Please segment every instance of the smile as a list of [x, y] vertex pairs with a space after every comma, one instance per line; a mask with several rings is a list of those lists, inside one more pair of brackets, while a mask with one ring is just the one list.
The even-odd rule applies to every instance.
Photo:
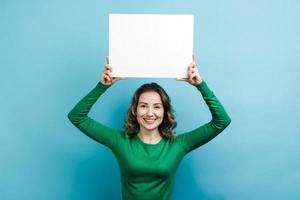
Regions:
[[143, 118], [143, 119], [147, 124], [151, 124], [155, 122], [156, 119], [151, 119]]

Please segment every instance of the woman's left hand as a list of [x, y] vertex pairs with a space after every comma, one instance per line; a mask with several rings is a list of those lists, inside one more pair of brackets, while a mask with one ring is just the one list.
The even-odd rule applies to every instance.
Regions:
[[202, 79], [197, 68], [195, 60], [195, 56], [193, 53], [193, 61], [189, 66], [188, 64], [187, 73], [187, 78], [178, 78], [175, 80], [184, 81], [185, 81], [193, 85], [199, 85], [202, 81]]

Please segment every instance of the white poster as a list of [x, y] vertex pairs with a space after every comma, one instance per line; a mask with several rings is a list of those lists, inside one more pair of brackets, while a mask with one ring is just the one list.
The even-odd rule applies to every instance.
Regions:
[[110, 64], [113, 69], [113, 77], [170, 77], [186, 77], [187, 67], [192, 61], [193, 49], [193, 45], [194, 19], [193, 15], [178, 15], [156, 14], [109, 14], [109, 56]]

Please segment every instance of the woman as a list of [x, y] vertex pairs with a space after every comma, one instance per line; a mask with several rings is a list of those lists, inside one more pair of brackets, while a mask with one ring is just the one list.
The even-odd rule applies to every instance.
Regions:
[[101, 75], [100, 81], [95, 88], [86, 95], [69, 113], [68, 117], [73, 124], [88, 136], [111, 149], [115, 156], [120, 167], [122, 194], [123, 199], [134, 200], [164, 200], [171, 199], [175, 175], [180, 162], [186, 154], [211, 140], [226, 128], [230, 124], [231, 120], [221, 104], [213, 93], [202, 79], [197, 69], [194, 57], [193, 55], [193, 61], [188, 67], [187, 72], [188, 78], [178, 78], [177, 80], [185, 81], [197, 88], [200, 92], [209, 108], [212, 115], [211, 121], [189, 132], [183, 133], [176, 136], [173, 131], [176, 126], [169, 97], [163, 89], [157, 83], [146, 84], [142, 85], [134, 94], [127, 116], [124, 127], [124, 131], [115, 130], [95, 121], [88, 116], [90, 109], [97, 100], [109, 87], [121, 78], [112, 77], [112, 68], [109, 64], [108, 59], [104, 70]]

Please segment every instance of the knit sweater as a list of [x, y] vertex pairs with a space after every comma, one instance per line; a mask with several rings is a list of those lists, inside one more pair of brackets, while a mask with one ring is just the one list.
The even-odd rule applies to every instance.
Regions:
[[132, 137], [127, 136], [123, 131], [114, 129], [106, 126], [96, 121], [87, 115], [98, 98], [110, 87], [104, 85], [100, 82], [83, 98], [79, 101], [73, 109], [69, 112], [68, 117], [71, 122], [86, 135], [111, 149], [118, 162], [120, 169], [122, 192], [122, 199], [127, 200], [168, 200], [172, 199], [172, 193], [177, 169], [181, 161], [186, 154], [206, 143], [210, 141], [229, 125], [231, 120], [221, 104], [212, 91], [208, 87], [206, 82], [202, 81], [199, 85], [195, 86], [200, 92], [212, 115], [212, 120], [201, 126], [191, 131], [176, 135], [173, 139], [168, 139], [162, 138], [157, 144], [149, 144], [145, 143], [136, 135]]

